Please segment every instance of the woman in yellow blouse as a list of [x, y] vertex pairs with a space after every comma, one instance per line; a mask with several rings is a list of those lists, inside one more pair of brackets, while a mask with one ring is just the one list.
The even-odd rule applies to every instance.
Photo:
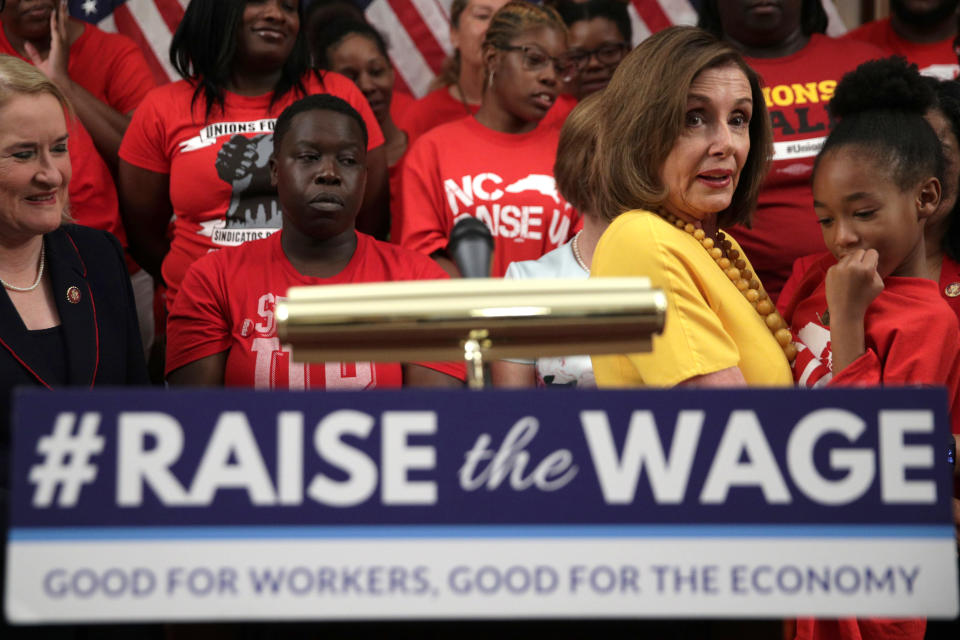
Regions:
[[612, 221], [596, 248], [591, 269], [591, 277], [646, 276], [667, 294], [668, 310], [663, 334], [654, 337], [652, 353], [593, 357], [595, 373], [599, 387], [693, 385], [697, 386], [792, 385], [789, 361], [794, 355], [790, 334], [735, 240], [722, 232], [722, 227], [749, 221], [771, 154], [771, 131], [759, 79], [734, 49], [695, 27], [675, 27], [659, 32], [627, 56], [618, 68], [602, 97], [602, 121], [596, 163], [599, 212]]

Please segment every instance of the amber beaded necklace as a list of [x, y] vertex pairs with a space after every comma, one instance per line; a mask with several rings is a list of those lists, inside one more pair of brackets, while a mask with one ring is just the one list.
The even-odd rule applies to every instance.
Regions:
[[792, 335], [786, 324], [763, 289], [759, 280], [747, 267], [746, 263], [722, 231], [717, 231], [716, 240], [707, 236], [704, 230], [671, 214], [661, 214], [666, 221], [691, 235], [699, 242], [745, 298], [758, 312], [783, 350], [790, 364], [796, 358], [797, 350], [792, 340]]

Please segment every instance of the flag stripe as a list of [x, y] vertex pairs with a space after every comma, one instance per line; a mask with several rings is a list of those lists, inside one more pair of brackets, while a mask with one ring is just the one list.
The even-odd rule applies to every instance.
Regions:
[[449, 56], [453, 54], [453, 48], [450, 41], [450, 36], [449, 17], [437, 0], [412, 0], [423, 21], [429, 29], [437, 42], [441, 47], [445, 56]]
[[181, 0], [154, 0], [158, 11], [171, 33], [175, 32], [184, 14], [184, 6], [180, 4]]
[[628, 4], [627, 8], [631, 23], [632, 35], [632, 46], [636, 46], [652, 34], [638, 14], [636, 9], [632, 4]]
[[365, 15], [371, 24], [385, 34], [388, 42], [388, 53], [400, 77], [409, 88], [413, 96], [420, 97], [426, 93], [435, 73], [427, 63], [422, 54], [401, 25], [389, 2], [385, 0], [374, 0], [367, 9]]
[[691, 5], [688, 0], [658, 0], [659, 4], [670, 24], [677, 25], [697, 25], [698, 17], [697, 11]]
[[411, 95], [415, 95], [408, 86], [402, 75], [398, 71], [395, 74], [395, 79], [393, 89], [394, 92], [406, 93]]
[[172, 34], [161, 14], [154, 0], [130, 0], [125, 3], [116, 7], [114, 14], [117, 18], [117, 26], [121, 33], [126, 33], [126, 27], [122, 25], [119, 16], [129, 15], [131, 22], [135, 21], [136, 25], [147, 38], [149, 45], [156, 59], [163, 68], [168, 78], [176, 78], [177, 74], [169, 60], [169, 51]]
[[641, 20], [643, 21], [650, 32], [656, 32], [672, 25], [670, 20], [659, 3], [652, 0], [631, 0], [632, 5], [634, 6]]
[[155, 79], [159, 83], [165, 83], [172, 77], [154, 53], [153, 47], [140, 28], [137, 22], [126, 7], [121, 6], [116, 9], [111, 16], [100, 23], [101, 28], [118, 32], [130, 37], [140, 48]]
[[445, 53], [416, 8], [410, 0], [390, 0], [390, 4], [397, 18], [418, 48], [426, 62], [435, 73], [439, 73]]

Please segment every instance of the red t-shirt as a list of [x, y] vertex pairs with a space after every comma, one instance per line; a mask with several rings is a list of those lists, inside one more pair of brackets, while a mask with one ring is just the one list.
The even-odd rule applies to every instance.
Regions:
[[[279, 230], [282, 219], [275, 188], [271, 188], [268, 161], [273, 149], [272, 131], [277, 117], [284, 109], [302, 96], [293, 90], [271, 105], [271, 94], [249, 97], [226, 92], [224, 111], [215, 108], [207, 121], [202, 99], [192, 106], [194, 87], [185, 80], [154, 88], [136, 111], [124, 137], [119, 153], [122, 160], [141, 168], [170, 176], [170, 199], [175, 215], [174, 234], [170, 250], [163, 261], [162, 272], [167, 288], [167, 308], [171, 308], [187, 268], [197, 259], [209, 251], [265, 237]], [[384, 138], [365, 98], [348, 78], [332, 72], [324, 72], [322, 79], [310, 71], [303, 79], [308, 94], [330, 93], [346, 100], [362, 115], [368, 130], [368, 149], [383, 145]]]
[[452, 96], [449, 91], [449, 87], [441, 87], [416, 100], [406, 108], [400, 121], [394, 121], [398, 126], [407, 132], [411, 143], [422, 135], [435, 127], [476, 113], [480, 105], [465, 104]]
[[751, 229], [739, 226], [729, 229], [748, 256], [767, 292], [774, 301], [790, 274], [794, 259], [826, 250], [812, 205], [811, 181], [813, 162], [831, 128], [827, 106], [841, 77], [863, 62], [882, 55], [878, 49], [863, 43], [841, 41], [814, 33], [804, 48], [789, 56], [771, 59], [746, 58], [751, 67], [761, 75], [774, 135], [774, 161], [759, 196], [757, 209], [753, 216]]
[[557, 127], [539, 127], [526, 134], [507, 134], [491, 130], [470, 117], [435, 128], [416, 141], [405, 157], [402, 168], [399, 242], [405, 247], [429, 255], [446, 247], [454, 224], [463, 216], [473, 216], [486, 223], [494, 238], [494, 253], [491, 265], [491, 277], [502, 277], [510, 263], [522, 260], [533, 260], [565, 243], [570, 238], [577, 214], [562, 198], [556, 188], [553, 171], [559, 132]]
[[399, 127], [407, 111], [416, 101], [414, 97], [407, 93], [394, 88], [391, 99], [390, 106], [390, 114], [395, 124]]
[[800, 386], [938, 385], [947, 387], [953, 433], [960, 433], [960, 350], [943, 346], [960, 344], [960, 326], [955, 315], [939, 294], [937, 284], [927, 279], [890, 276], [884, 279], [884, 289], [868, 308], [864, 320], [866, 352], [836, 376], [832, 371], [832, 353], [825, 285], [826, 271], [837, 262], [831, 254], [824, 254], [800, 259], [778, 305], [793, 334], [798, 353], [793, 365], [795, 379]]
[[567, 94], [560, 94], [553, 105], [544, 117], [543, 120], [539, 126], [555, 126], [560, 129], [572, 110], [577, 106], [578, 101], [573, 95]]
[[[72, 168], [72, 176], [68, 188], [71, 216], [77, 224], [110, 232], [120, 240], [122, 246], [127, 247], [127, 240], [120, 216], [117, 192], [112, 175], [104, 160], [99, 154], [92, 138], [78, 118], [73, 118], [69, 125], [68, 150]], [[135, 267], [128, 258], [128, 267]]]
[[[275, 306], [292, 286], [322, 285], [411, 280], [445, 279], [448, 275], [432, 260], [358, 232], [356, 252], [341, 273], [328, 279], [305, 276], [294, 269], [281, 247], [281, 233], [203, 257], [189, 270], [168, 321], [166, 373], [207, 356], [228, 351], [224, 385], [267, 389], [361, 389], [402, 386], [401, 366], [396, 363], [295, 363], [290, 360], [289, 349], [282, 346], [276, 332]], [[465, 370], [461, 363], [431, 363], [426, 365], [464, 380]]]
[[960, 320], [960, 264], [944, 254], [939, 281], [940, 293]]
[[[68, 72], [72, 80], [81, 86], [101, 101], [123, 114], [131, 113], [155, 85], [154, 80], [143, 54], [134, 42], [126, 36], [105, 32], [90, 24], [84, 23], [84, 31], [70, 47], [69, 53]], [[16, 56], [26, 60], [15, 51], [2, 28], [0, 28], [0, 53]]]
[[948, 80], [956, 78], [960, 69], [953, 47], [953, 36], [933, 43], [918, 43], [907, 40], [898, 35], [892, 26], [890, 17], [868, 23], [844, 35], [843, 39], [869, 43], [881, 49], [886, 57], [892, 55], [902, 55], [910, 62], [917, 64], [922, 74]]

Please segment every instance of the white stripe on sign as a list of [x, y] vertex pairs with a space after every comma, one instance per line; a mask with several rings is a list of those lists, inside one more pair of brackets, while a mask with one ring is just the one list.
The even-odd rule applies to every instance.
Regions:
[[520, 539], [374, 539], [358, 540], [220, 539], [155, 541], [11, 542], [7, 548], [6, 614], [17, 623], [224, 620], [303, 620], [544, 617], [772, 617], [933, 616], [951, 618], [957, 615], [957, 571], [954, 542], [946, 525], [938, 538], [792, 538], [788, 536], [766, 538]]

